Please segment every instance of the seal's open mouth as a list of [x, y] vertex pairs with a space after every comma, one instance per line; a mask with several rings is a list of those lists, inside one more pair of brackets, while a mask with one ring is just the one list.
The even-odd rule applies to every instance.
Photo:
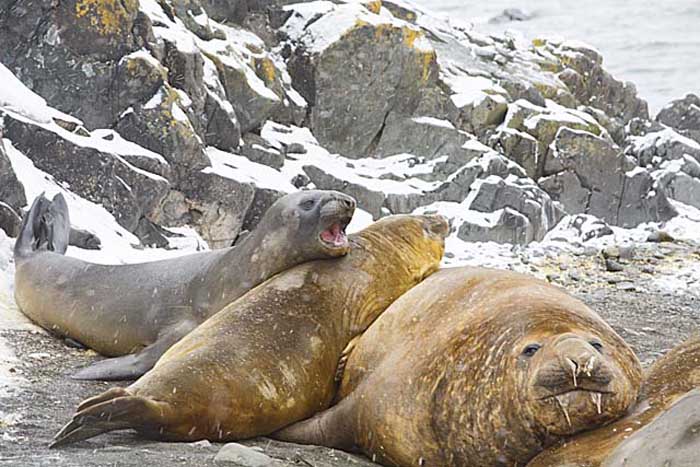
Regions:
[[348, 239], [345, 230], [350, 221], [350, 217], [346, 217], [338, 221], [333, 223], [326, 229], [321, 232], [319, 236], [322, 242], [327, 246], [334, 248], [344, 248], [348, 246]]

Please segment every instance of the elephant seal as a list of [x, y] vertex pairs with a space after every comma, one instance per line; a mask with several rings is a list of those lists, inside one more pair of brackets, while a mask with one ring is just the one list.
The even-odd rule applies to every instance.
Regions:
[[668, 352], [656, 362], [646, 373], [639, 399], [630, 414], [614, 423], [574, 437], [541, 453], [529, 463], [527, 467], [655, 467], [659, 466], [694, 467], [700, 464], [700, 335], [692, 338]]
[[283, 196], [270, 207], [254, 231], [235, 247], [141, 264], [115, 265], [95, 264], [64, 256], [70, 235], [69, 213], [64, 198], [59, 194], [51, 202], [42, 196], [37, 198], [26, 216], [15, 247], [15, 298], [22, 312], [38, 324], [57, 335], [69, 338], [110, 357], [123, 356], [98, 362], [74, 375], [76, 379], [134, 379], [149, 370], [165, 350], [198, 325], [255, 286], [277, 273], [309, 260], [341, 256], [348, 252], [349, 246], [344, 230], [354, 213], [355, 200], [341, 193], [330, 191], [302, 191]]
[[346, 346], [398, 297], [437, 269], [444, 251], [444, 240], [450, 229], [441, 216], [390, 216], [349, 237], [352, 250], [343, 258], [306, 263], [275, 276], [225, 308], [169, 349], [151, 371], [127, 388], [114, 388], [82, 403], [71, 421], [56, 435], [53, 447], [92, 437], [104, 432], [132, 428], [148, 437], [168, 440], [189, 441], [201, 440], [228, 441], [265, 435], [328, 407], [336, 391], [335, 374], [339, 360]]
[[281, 430], [272, 437], [287, 441], [362, 451], [372, 459], [388, 466], [522, 466], [533, 456], [562, 437], [609, 422], [623, 415], [636, 398], [641, 378], [641, 365], [630, 348], [595, 312], [561, 290], [529, 276], [506, 271], [467, 267], [441, 270], [401, 297], [359, 338], [347, 361], [336, 405], [310, 419]]

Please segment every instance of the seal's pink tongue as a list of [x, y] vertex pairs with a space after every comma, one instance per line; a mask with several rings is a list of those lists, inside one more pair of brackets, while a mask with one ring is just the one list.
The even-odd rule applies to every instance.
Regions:
[[335, 246], [341, 246], [345, 244], [347, 240], [345, 233], [338, 223], [332, 225], [329, 229], [324, 230], [321, 234], [321, 238], [326, 242], [334, 245]]

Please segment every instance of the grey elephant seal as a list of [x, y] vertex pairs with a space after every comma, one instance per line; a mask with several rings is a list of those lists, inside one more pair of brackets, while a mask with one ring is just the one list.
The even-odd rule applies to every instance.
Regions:
[[651, 366], [646, 373], [638, 402], [627, 416], [609, 425], [575, 436], [543, 452], [530, 462], [527, 467], [693, 467], [700, 465], [700, 336], [695, 336], [670, 351]]
[[147, 263], [123, 265], [99, 265], [64, 256], [70, 233], [69, 213], [64, 198], [59, 194], [51, 202], [42, 196], [36, 199], [26, 217], [15, 247], [16, 274], [15, 279], [15, 298], [22, 312], [47, 330], [79, 342], [106, 356], [123, 356], [101, 361], [78, 372], [74, 377], [78, 379], [133, 379], [148, 371], [170, 346], [198, 325], [249, 290], [275, 274], [309, 260], [342, 256], [350, 250], [345, 230], [355, 210], [355, 199], [338, 192], [328, 191], [304, 191], [286, 195], [274, 203], [260, 221], [256, 229], [235, 247]]
[[637, 397], [641, 378], [641, 366], [631, 349], [595, 312], [561, 290], [529, 276], [503, 271], [478, 268], [456, 268], [440, 270], [397, 300], [358, 340], [347, 361], [340, 388], [338, 404], [310, 419], [291, 426], [273, 435], [280, 440], [362, 451], [372, 459], [388, 466], [522, 466], [541, 450], [565, 436], [602, 425], [622, 416]]
[[267, 434], [324, 409], [331, 403], [336, 390], [335, 373], [340, 358], [346, 346], [398, 297], [437, 269], [444, 251], [444, 239], [450, 230], [447, 222], [439, 216], [390, 216], [349, 237], [352, 250], [343, 258], [305, 263], [271, 278], [222, 310], [170, 348], [150, 371], [128, 388], [114, 388], [82, 403], [73, 418], [55, 438], [54, 447], [92, 437], [104, 432], [131, 428], [148, 437], [170, 440], [191, 441], [206, 439], [214, 441], [236, 440]]

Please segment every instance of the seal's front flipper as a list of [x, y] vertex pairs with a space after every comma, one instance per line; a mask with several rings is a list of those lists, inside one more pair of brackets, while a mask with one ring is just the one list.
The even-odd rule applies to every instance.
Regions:
[[81, 380], [99, 380], [108, 381], [133, 380], [138, 378], [151, 369], [160, 356], [148, 352], [149, 346], [142, 351], [134, 354], [103, 360], [95, 363], [79, 371], [71, 376], [72, 379]]
[[152, 344], [146, 347], [137, 353], [99, 361], [75, 373], [70, 378], [80, 380], [95, 380], [112, 381], [137, 379], [151, 369], [164, 353], [174, 344], [196, 327], [196, 322], [187, 320], [181, 322], [174, 328], [169, 329]]
[[355, 418], [353, 414], [354, 403], [352, 395], [332, 407], [308, 419], [293, 424], [274, 433], [270, 437], [277, 440], [299, 444], [307, 444], [341, 449], [347, 451], [357, 451], [357, 446], [355, 440], [355, 430], [353, 425]]
[[[104, 401], [90, 405], [76, 413], [70, 422], [64, 426], [54, 439], [49, 447], [54, 448], [90, 438], [106, 432], [131, 428], [143, 431], [154, 431], [165, 425], [167, 420], [171, 413], [170, 405], [133, 395], [126, 390], [116, 391], [109, 390], [103, 395], [96, 398]], [[82, 403], [81, 407], [87, 405]]]

